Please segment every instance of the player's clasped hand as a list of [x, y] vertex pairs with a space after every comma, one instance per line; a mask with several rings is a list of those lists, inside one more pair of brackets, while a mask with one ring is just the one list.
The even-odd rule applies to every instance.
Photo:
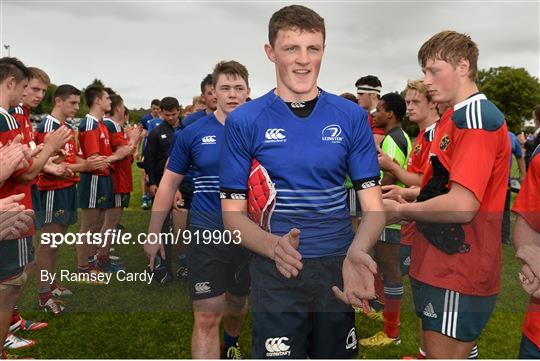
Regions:
[[181, 192], [177, 191], [176, 191], [174, 199], [172, 204], [172, 208], [175, 210], [179, 211], [183, 210], [180, 207], [184, 206], [184, 203]]
[[276, 242], [274, 246], [272, 259], [275, 261], [278, 271], [287, 278], [296, 277], [299, 273], [303, 266], [301, 260], [302, 257], [298, 250], [300, 239], [300, 230], [293, 228], [287, 234], [283, 236]]
[[61, 126], [53, 132], [48, 132], [44, 139], [44, 144], [51, 146], [54, 151], [61, 149], [65, 144], [71, 140], [73, 136], [70, 131], [66, 126]]
[[0, 240], [18, 238], [28, 230], [33, 222], [33, 218], [34, 214], [33, 210], [26, 209], [25, 206], [18, 203], [20, 201], [24, 198], [24, 194], [16, 194], [0, 200]]
[[384, 171], [388, 171], [391, 170], [394, 165], [397, 165], [393, 159], [387, 154], [378, 146], [377, 145], [378, 159], [380, 168]]
[[540, 279], [540, 247], [535, 245], [523, 245], [517, 250], [516, 255], [517, 258], [522, 260], [522, 261], [530, 266], [531, 270], [538, 279]]
[[392, 224], [400, 222], [402, 219], [399, 209], [399, 204], [401, 203], [391, 199], [383, 199], [383, 203], [386, 217], [386, 224]]
[[531, 269], [528, 264], [524, 264], [519, 274], [519, 277], [522, 287], [526, 293], [533, 297], [540, 299], [540, 279], [537, 277], [535, 275]]
[[24, 151], [25, 146], [20, 143], [21, 139], [20, 134], [9, 144], [4, 146], [0, 142], [0, 152], [3, 154], [0, 158], [0, 182], [5, 180], [9, 178], [16, 170], [21, 169], [28, 166], [29, 153]]
[[87, 165], [89, 171], [94, 171], [100, 169], [100, 170], [104, 170], [109, 167], [110, 164], [108, 163], [107, 158], [106, 156], [100, 156], [94, 155], [86, 160]]
[[336, 297], [346, 304], [350, 304], [358, 306], [362, 306], [364, 300], [375, 298], [374, 277], [377, 271], [377, 265], [370, 255], [363, 251], [357, 250], [349, 250], [349, 251], [343, 262], [343, 267], [342, 271], [343, 277], [343, 291], [337, 286], [333, 286], [332, 289]]

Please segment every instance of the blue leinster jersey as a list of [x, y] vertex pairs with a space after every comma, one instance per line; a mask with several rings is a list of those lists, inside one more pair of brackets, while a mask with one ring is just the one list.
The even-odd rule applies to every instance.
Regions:
[[190, 224], [198, 228], [215, 230], [216, 229], [223, 230], [219, 192], [219, 165], [224, 128], [213, 113], [200, 119], [195, 123], [179, 132], [170, 156], [168, 166], [169, 170], [178, 174], [187, 175], [188, 169], [193, 178], [194, 193], [190, 211]]
[[257, 159], [267, 170], [272, 181], [276, 184], [277, 196], [276, 206], [271, 219], [272, 233], [282, 236], [295, 227], [301, 230], [299, 252], [306, 258], [340, 255], [345, 255], [354, 236], [346, 202], [345, 178], [348, 172], [357, 189], [379, 185], [379, 168], [375, 145], [366, 112], [358, 106], [341, 97], [322, 91], [312, 113], [306, 118], [296, 117], [283, 100], [272, 91], [263, 96], [245, 104], [230, 114], [226, 123], [222, 149], [220, 172], [220, 185], [222, 193], [247, 192], [247, 184], [252, 158]]

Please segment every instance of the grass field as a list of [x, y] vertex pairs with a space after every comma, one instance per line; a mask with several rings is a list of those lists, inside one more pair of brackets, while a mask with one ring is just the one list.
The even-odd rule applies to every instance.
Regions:
[[[62, 284], [74, 291], [74, 295], [66, 299], [71, 312], [57, 319], [36, 310], [36, 297], [35, 278], [30, 278], [20, 304], [24, 316], [31, 319], [48, 320], [49, 328], [40, 331], [22, 335], [38, 340], [35, 347], [16, 353], [23, 356], [39, 358], [101, 358], [105, 359], [140, 358], [190, 358], [190, 343], [193, 318], [186, 286], [177, 280], [173, 284], [162, 285], [139, 283], [122, 283], [114, 282], [109, 285], [93, 286], [74, 283]], [[498, 298], [496, 309], [479, 342], [480, 358], [517, 358], [521, 333], [520, 329], [527, 303], [527, 298], [517, 282], [519, 263], [515, 260], [511, 246], [503, 246], [504, 265], [502, 276], [503, 291]], [[358, 358], [400, 358], [405, 355], [417, 355], [417, 322], [413, 307], [407, 280], [407, 288], [402, 307], [401, 331], [402, 345], [372, 350], [360, 349]], [[151, 212], [140, 210], [140, 182], [135, 180], [135, 190], [132, 196], [131, 207], [125, 211], [122, 223], [128, 232], [135, 234], [145, 233]], [[115, 254], [121, 257], [128, 271], [142, 271], [148, 263], [140, 245], [116, 246]], [[60, 247], [58, 269], [76, 269], [76, 262], [74, 246]], [[359, 338], [367, 337], [382, 329], [382, 324], [357, 316], [357, 330]], [[251, 346], [251, 321], [248, 320], [240, 340], [245, 355], [249, 358]], [[69, 230], [76, 233], [78, 224]], [[140, 170], [134, 168], [138, 175]]]

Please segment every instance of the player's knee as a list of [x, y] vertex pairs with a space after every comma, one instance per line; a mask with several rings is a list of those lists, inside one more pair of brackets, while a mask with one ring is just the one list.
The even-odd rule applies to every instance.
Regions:
[[22, 286], [0, 284], [0, 304], [2, 305], [0, 308], [0, 312], [10, 312], [22, 293]]
[[219, 328], [220, 323], [224, 313], [218, 312], [195, 312], [195, 323], [194, 327], [202, 331], [209, 332], [218, 328]]

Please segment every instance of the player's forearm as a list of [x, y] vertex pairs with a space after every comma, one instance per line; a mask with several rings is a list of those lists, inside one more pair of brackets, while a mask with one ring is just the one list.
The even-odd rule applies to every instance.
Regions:
[[131, 155], [132, 147], [129, 145], [125, 145], [127, 146], [122, 146], [117, 149], [114, 153], [107, 158], [110, 164], [121, 160], [128, 156], [130, 153]]
[[148, 176], [148, 184], [149, 186], [154, 185], [159, 185], [157, 180], [157, 176], [152, 166], [148, 166], [148, 167], [146, 170], [146, 172]]
[[403, 188], [402, 194], [402, 198], [408, 202], [415, 202], [420, 192], [421, 188], [416, 186], [413, 186], [408, 188]]
[[[280, 237], [267, 232], [262, 229], [248, 217], [247, 212], [241, 211], [234, 211], [231, 210], [222, 212], [223, 220], [225, 228], [231, 232], [238, 231], [240, 232], [241, 241], [240, 245], [258, 254], [273, 260], [274, 255], [273, 252], [275, 245], [278, 241]], [[228, 201], [226, 200], [221, 203], [226, 202]]]
[[24, 183], [30, 182], [37, 177], [37, 176], [42, 170], [48, 161], [50, 157], [55, 153], [55, 149], [47, 145], [45, 145], [40, 152], [32, 161], [32, 165], [23, 173], [18, 176], [16, 179]]
[[149, 223], [148, 233], [159, 233], [166, 218], [170, 212], [175, 193], [178, 188], [178, 184], [183, 180], [181, 178], [178, 183], [170, 177], [164, 175], [156, 194], [153, 203], [150, 222]]
[[[167, 190], [161, 187], [159, 187], [152, 206], [151, 218], [149, 223], [148, 234], [157, 234], [161, 231], [163, 224], [167, 217], [171, 208], [172, 201], [174, 196], [174, 190], [171, 189]], [[167, 204], [169, 206], [164, 206]]]
[[386, 217], [384, 211], [367, 211], [362, 210], [362, 219], [356, 231], [355, 236], [350, 248], [353, 249], [359, 249], [366, 253], [373, 248], [377, 241], [386, 224]]
[[453, 198], [451, 192], [422, 202], [408, 203], [399, 205], [399, 213], [402, 220], [411, 221], [416, 221], [447, 224], [448, 223], [455, 223], [462, 224], [469, 223], [475, 216], [477, 212], [477, 208], [472, 207], [466, 202], [462, 202], [458, 199]]
[[392, 167], [391, 171], [392, 173], [398, 181], [404, 184], [408, 187], [415, 186], [420, 186], [421, 182], [421, 175], [416, 173], [409, 172], [406, 170], [400, 167], [399, 165], [395, 164], [396, 165]]
[[148, 152], [145, 157], [144, 163], [145, 167], [145, 171], [148, 177], [148, 185], [157, 185], [156, 180], [155, 172], [154, 167], [155, 169], [155, 163], [152, 154]]
[[357, 195], [360, 201], [362, 210], [362, 219], [356, 231], [350, 250], [358, 249], [364, 252], [368, 252], [376, 243], [386, 224], [386, 217], [382, 201], [382, 197], [380, 187], [372, 187], [374, 188], [358, 191], [357, 190]]
[[[47, 162], [44, 166], [42, 170], [44, 172], [50, 174], [55, 175], [55, 169], [53, 168], [52, 162]], [[56, 165], [56, 163], [53, 163], [54, 164]]]
[[70, 163], [66, 163], [66, 167], [73, 171], [74, 172], [90, 172], [91, 170], [89, 166], [88, 167], [88, 162], [85, 160], [80, 161], [82, 162], [73, 163], [75, 164]]
[[517, 216], [512, 235], [513, 244], [516, 251], [523, 246], [530, 245], [535, 245], [540, 247], [540, 234], [530, 227], [523, 217], [518, 214]]

